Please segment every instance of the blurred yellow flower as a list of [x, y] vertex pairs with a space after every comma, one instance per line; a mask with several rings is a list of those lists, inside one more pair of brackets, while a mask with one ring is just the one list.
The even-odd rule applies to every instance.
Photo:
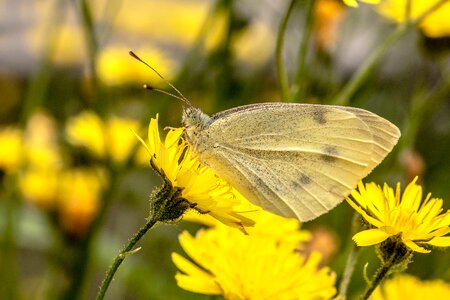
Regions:
[[31, 116], [27, 122], [24, 140], [24, 169], [19, 175], [19, 187], [25, 200], [47, 210], [51, 210], [55, 209], [56, 200], [58, 196], [58, 181], [63, 162], [61, 152], [58, 144], [56, 124], [52, 117], [42, 111], [38, 111]]
[[314, 31], [313, 31], [315, 43], [319, 50], [325, 50], [329, 51], [334, 49], [338, 36], [340, 26], [343, 20], [347, 10], [345, 6], [342, 2], [334, 0], [319, 0], [314, 2]]
[[66, 133], [69, 142], [75, 145], [85, 147], [96, 156], [100, 158], [104, 158], [108, 156], [112, 161], [119, 163], [124, 162], [129, 156], [137, 143], [132, 131], [140, 131], [140, 124], [136, 120], [125, 118], [120, 118], [115, 116], [111, 117], [105, 122], [99, 116], [94, 113], [89, 111], [85, 111], [74, 117], [69, 120], [66, 126]]
[[[172, 259], [180, 271], [176, 275], [177, 284], [188, 291], [211, 295], [222, 295], [226, 299], [258, 300], [271, 299], [330, 299], [336, 294], [335, 283], [335, 274], [327, 267], [320, 267], [321, 255], [317, 252], [313, 252], [307, 259], [295, 250], [310, 234], [298, 230], [299, 221], [286, 219], [264, 212], [256, 219], [255, 228], [249, 229], [249, 234], [245, 235], [229, 227], [218, 224], [212, 228], [199, 230], [194, 238], [187, 232], [183, 232], [179, 238], [181, 246], [193, 262], [176, 253], [172, 253]], [[289, 234], [297, 237], [292, 240]]]
[[90, 151], [97, 157], [104, 157], [106, 154], [106, 150], [104, 126], [103, 122], [98, 115], [97, 116], [94, 112], [86, 111], [68, 120], [66, 127], [66, 132], [69, 142], [75, 145], [87, 147], [86, 148]]
[[27, 123], [25, 134], [25, 153], [27, 165], [33, 168], [54, 169], [62, 167], [62, 159], [58, 142], [58, 135], [55, 120], [45, 112], [39, 111], [31, 116]]
[[[440, 0], [383, 0], [379, 6], [379, 12], [384, 16], [399, 23], [404, 22], [407, 16], [406, 9], [407, 11], [407, 1], [410, 1], [410, 11], [409, 16], [411, 19], [415, 19], [435, 5]], [[448, 2], [442, 5], [423, 20], [419, 25], [424, 34], [430, 37], [435, 38], [449, 36], [450, 34], [450, 2]]]
[[106, 179], [104, 175], [100, 170], [77, 169], [63, 171], [59, 179], [59, 200], [58, 204], [59, 214], [59, 218], [61, 225], [65, 231], [73, 235], [79, 236], [86, 232], [93, 219], [97, 213], [100, 203], [101, 193], [106, 184]]
[[23, 159], [23, 152], [24, 148], [23, 141], [23, 135], [22, 131], [17, 128], [10, 127], [0, 128], [0, 170], [8, 173], [17, 171], [21, 164]]
[[244, 29], [233, 36], [232, 43], [232, 48], [235, 58], [239, 61], [249, 64], [254, 67], [262, 65], [270, 58], [273, 52], [275, 43], [275, 36], [268, 24], [260, 22], [253, 22]]
[[[112, 86], [115, 85], [136, 84], [136, 82], [147, 83], [153, 87], [160, 87], [165, 84], [160, 77], [156, 75], [153, 71], [143, 64], [132, 59], [128, 53], [131, 49], [120, 46], [111, 46], [102, 50], [99, 54], [96, 65], [99, 78], [105, 83]], [[133, 49], [143, 60], [147, 62], [168, 80], [172, 80], [176, 72], [174, 61], [168, 57], [165, 53], [155, 48], [151, 49]]]
[[393, 300], [404, 299], [413, 300], [436, 299], [450, 299], [450, 284], [441, 280], [431, 280], [423, 281], [413, 276], [407, 274], [395, 276], [394, 278], [387, 280], [379, 287], [375, 290], [370, 299], [373, 300]]
[[58, 194], [58, 185], [60, 177], [60, 171], [53, 168], [29, 168], [19, 175], [19, 187], [23, 196], [26, 201], [46, 210], [54, 210], [56, 205]]
[[206, 32], [204, 44], [204, 48], [209, 51], [213, 51], [217, 49], [225, 39], [227, 35], [230, 19], [229, 13], [222, 10], [218, 10], [208, 21], [209, 22], [207, 25], [208, 30]]
[[138, 132], [142, 129], [138, 121], [132, 119], [126, 118], [121, 118], [114, 116], [107, 121], [106, 128], [106, 141], [109, 154], [114, 161], [118, 162], [122, 162], [126, 160], [129, 156], [137, 144], [133, 131]]
[[361, 182], [358, 185], [358, 191], [354, 190], [351, 194], [354, 199], [354, 201], [347, 197], [347, 202], [369, 223], [375, 228], [362, 231], [352, 237], [358, 246], [367, 246], [380, 243], [392, 236], [400, 235], [401, 240], [407, 247], [416, 252], [426, 253], [431, 252], [420, 245], [427, 245], [441, 247], [446, 247], [450, 246], [450, 237], [443, 236], [450, 232], [450, 211], [441, 214], [442, 211], [443, 199], [431, 198], [430, 192], [422, 204], [422, 187], [416, 184], [417, 176], [406, 188], [401, 196], [400, 184], [398, 183], [395, 191], [386, 184], [382, 188], [374, 183], [369, 183], [365, 185]]
[[343, 0], [343, 2], [347, 5], [351, 7], [358, 7], [358, 2], [362, 2], [370, 4], [376, 4], [381, 3], [379, 2], [383, 0]]
[[53, 46], [51, 54], [51, 59], [55, 62], [63, 65], [67, 65], [82, 64], [87, 61], [88, 56], [86, 42], [82, 28], [76, 24], [64, 24], [57, 27], [57, 32]]
[[200, 31], [209, 11], [212, 2], [208, 1], [161, 0], [145, 1], [147, 0], [135, 0], [132, 5], [123, 5], [120, 11], [115, 18], [114, 24], [117, 32], [124, 31], [130, 35], [130, 33], [136, 33], [140, 36], [148, 37], [149, 40], [156, 40], [157, 42], [170, 43], [187, 47], [191, 46]]
[[148, 131], [148, 141], [147, 145], [141, 138], [141, 141], [150, 155], [150, 162], [153, 167], [160, 174], [169, 182], [173, 188], [181, 190], [180, 200], [187, 200], [191, 207], [202, 213], [207, 213], [209, 214], [224, 224], [242, 229], [246, 226], [252, 226], [255, 222], [246, 217], [236, 209], [245, 199], [239, 199], [232, 193], [232, 189], [229, 184], [215, 176], [210, 169], [201, 164], [194, 156], [189, 146], [182, 137], [183, 132], [183, 128], [173, 129], [169, 130], [163, 143], [161, 141], [158, 126], [158, 117], [151, 119]]

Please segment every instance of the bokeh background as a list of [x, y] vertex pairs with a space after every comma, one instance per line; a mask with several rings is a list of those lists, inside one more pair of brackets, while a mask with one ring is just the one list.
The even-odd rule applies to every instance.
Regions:
[[[448, 209], [450, 196], [450, 30], [411, 29], [390, 48], [356, 92], [342, 101], [341, 92], [355, 73], [396, 28], [396, 23], [373, 6], [362, 4], [357, 8], [349, 8], [338, 0], [297, 1], [287, 24], [281, 53], [282, 63], [291, 83], [291, 96], [282, 93], [276, 66], [276, 50], [280, 27], [291, 1], [173, 0], [98, 0], [86, 1], [38, 0], [2, 0], [0, 7], [0, 299], [90, 299], [94, 297], [107, 268], [124, 243], [145, 221], [149, 210], [148, 198], [153, 188], [162, 182], [148, 165], [148, 158], [130, 128], [145, 138], [148, 121], [158, 113], [161, 126], [181, 127], [182, 103], [175, 98], [142, 88], [143, 83], [174, 93], [154, 72], [128, 55], [130, 49], [149, 63], [180, 90], [193, 104], [209, 114], [240, 105], [266, 101], [287, 101], [328, 104], [344, 104], [367, 109], [389, 119], [402, 130], [402, 138], [392, 153], [366, 180], [395, 185], [398, 181], [404, 185], [418, 174], [426, 192], [442, 198]], [[182, 221], [175, 224], [159, 225], [140, 242], [141, 252], [128, 257], [119, 270], [107, 294], [107, 299], [210, 299], [215, 298], [186, 292], [177, 287], [174, 277], [176, 270], [169, 257], [172, 251], [182, 252], [176, 237], [185, 229], [195, 232], [197, 225]], [[340, 276], [351, 244], [350, 224], [353, 212], [344, 202], [331, 212], [302, 226], [312, 231], [315, 237], [309, 246], [322, 252], [328, 265]], [[439, 278], [450, 281], [449, 252], [435, 251], [430, 254], [417, 254], [407, 271], [423, 279]], [[363, 290], [363, 266], [367, 261], [370, 275], [379, 263], [371, 246], [363, 249], [350, 288], [350, 296]], [[450, 19], [448, 9], [441, 26]]]

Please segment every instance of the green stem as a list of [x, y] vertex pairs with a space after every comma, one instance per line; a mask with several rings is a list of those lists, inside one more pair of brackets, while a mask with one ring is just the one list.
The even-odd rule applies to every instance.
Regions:
[[276, 47], [276, 63], [278, 79], [280, 86], [282, 94], [282, 98], [289, 101], [292, 98], [290, 92], [289, 84], [286, 72], [284, 68], [283, 61], [282, 52], [284, 44], [284, 39], [287, 26], [290, 17], [292, 13], [297, 0], [291, 0], [291, 1], [285, 16], [284, 17], [281, 22], [278, 32]]
[[91, 225], [89, 230], [84, 238], [77, 247], [76, 259], [74, 261], [74, 265], [71, 271], [71, 283], [64, 293], [62, 298], [68, 300], [77, 299], [83, 287], [87, 270], [89, 264], [91, 249], [95, 234], [98, 232], [98, 229], [103, 222], [110, 203], [116, 189], [117, 183], [119, 180], [119, 176], [120, 170], [112, 169], [111, 172], [111, 176], [108, 189], [103, 193], [101, 203], [101, 209], [96, 216]]
[[339, 288], [339, 296], [341, 299], [345, 299], [352, 274], [353, 274], [357, 259], [357, 255], [359, 251], [359, 248], [352, 241], [352, 244], [350, 252], [346, 263], [344, 272]]
[[372, 53], [366, 61], [364, 65], [360, 67], [356, 73], [343, 89], [337, 96], [333, 104], [340, 105], [348, 105], [351, 98], [373, 72], [376, 67], [381, 59], [384, 55], [402, 36], [406, 34], [411, 27], [409, 23], [402, 23], [397, 27], [395, 31], [390, 34]]
[[293, 94], [293, 99], [289, 99], [292, 101], [297, 101], [301, 100], [305, 97], [306, 93], [305, 75], [306, 67], [306, 59], [310, 43], [313, 25], [314, 17], [314, 0], [306, 0], [305, 8], [306, 12], [305, 19], [304, 30], [299, 50], [298, 61], [298, 68], [296, 74], [294, 85], [292, 88]]
[[127, 256], [133, 252], [131, 251], [136, 244], [146, 233], [150, 229], [151, 229], [156, 222], [156, 218], [149, 218], [146, 224], [137, 232], [134, 235], [129, 241], [128, 243], [120, 252], [115, 258], [113, 263], [107, 271], [106, 276], [101, 285], [98, 293], [96, 299], [99, 300], [103, 299], [108, 288], [117, 270], [123, 261]]
[[372, 281], [361, 298], [361, 300], [365, 300], [369, 299], [369, 298], [373, 292], [386, 276], [391, 268], [394, 266], [390, 263], [386, 263], [376, 272]]
[[431, 13], [450, 0], [441, 0], [434, 5], [415, 19], [411, 21], [407, 20], [397, 26], [396, 30], [391, 33], [372, 53], [366, 61], [337, 96], [334, 103], [338, 105], [348, 105], [351, 98], [355, 93], [363, 84], [370, 75], [371, 75], [381, 59], [390, 48], [403, 36], [412, 28], [416, 26]]
[[[358, 253], [360, 248], [356, 246], [356, 244], [351, 240], [351, 248], [345, 267], [344, 273], [340, 284], [339, 291], [339, 295], [341, 299], [345, 299], [352, 274], [353, 274], [356, 263]], [[354, 212], [352, 219], [351, 230], [351, 234], [352, 236], [361, 230], [361, 225], [360, 216], [358, 212]]]
[[96, 36], [94, 20], [90, 5], [90, 1], [86, 0], [82, 0], [80, 3], [80, 7], [77, 7], [79, 13], [78, 13], [82, 26], [88, 54], [88, 63], [89, 79], [91, 80], [92, 86], [90, 90], [90, 97], [94, 104], [96, 110], [102, 117], [108, 114], [110, 98], [105, 95], [105, 91], [101, 90], [101, 85], [98, 76], [96, 64], [99, 50], [99, 44], [97, 36]]
[[430, 91], [422, 91], [414, 96], [411, 102], [406, 123], [404, 124], [402, 132], [402, 138], [398, 150], [400, 153], [405, 150], [414, 148], [416, 140], [417, 133], [426, 118], [432, 114], [435, 110], [439, 108], [442, 102], [448, 100], [448, 96], [450, 92], [450, 85], [444, 81], [440, 86]]
[[40, 54], [37, 70], [33, 75], [31, 79], [23, 102], [21, 115], [20, 118], [20, 123], [24, 126], [30, 116], [36, 108], [43, 105], [46, 95], [48, 86], [51, 79], [52, 61], [51, 63], [52, 54], [55, 48], [56, 39], [60, 23], [65, 17], [66, 13], [65, 5], [66, 5], [65, 1], [54, 1], [54, 5], [51, 9], [51, 13], [44, 31], [45, 40], [43, 42], [44, 46]]
[[20, 299], [17, 260], [17, 243], [16, 238], [17, 234], [17, 222], [19, 219], [17, 215], [19, 208], [19, 204], [17, 195], [14, 190], [15, 181], [12, 176], [5, 175], [3, 187], [5, 194], [0, 200], [4, 200], [2, 204], [6, 207], [0, 216], [0, 217], [4, 217], [5, 223], [4, 231], [0, 237], [0, 268], [2, 271], [0, 275], [0, 299]]

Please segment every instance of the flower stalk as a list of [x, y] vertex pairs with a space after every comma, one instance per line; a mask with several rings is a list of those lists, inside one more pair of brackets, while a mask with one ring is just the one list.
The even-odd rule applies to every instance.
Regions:
[[98, 293], [96, 297], [97, 300], [103, 299], [110, 284], [117, 270], [121, 264], [128, 255], [137, 252], [132, 250], [136, 244], [147, 232], [149, 230], [156, 224], [156, 220], [152, 218], [148, 218], [147, 223], [136, 232], [133, 236], [116, 257], [112, 264], [109, 268], [103, 281], [101, 285]]
[[190, 206], [188, 201], [180, 197], [181, 193], [181, 188], [173, 188], [169, 181], [165, 178], [165, 184], [158, 190], [152, 194], [150, 201], [150, 215], [147, 219], [146, 224], [139, 229], [128, 242], [116, 257], [106, 273], [104, 280], [103, 280], [96, 298], [98, 300], [103, 299], [110, 284], [118, 268], [128, 255], [132, 254], [138, 251], [140, 249], [133, 250], [133, 248], [137, 243], [157, 222], [172, 221], [178, 219]]
[[383, 264], [377, 271], [374, 275], [372, 280], [367, 287], [366, 290], [361, 298], [363, 300], [369, 299], [374, 290], [378, 287], [385, 277], [394, 272], [398, 272], [402, 271], [406, 269], [408, 264], [411, 260], [412, 255], [413, 251], [407, 248], [403, 243], [400, 236], [396, 236], [391, 238], [380, 244], [378, 248], [378, 252]]
[[299, 49], [298, 60], [298, 67], [296, 73], [294, 84], [291, 89], [293, 90], [293, 98], [289, 101], [300, 102], [305, 101], [304, 97], [306, 96], [306, 69], [306, 60], [310, 46], [311, 36], [313, 31], [314, 15], [314, 11], [315, 1], [307, 0], [305, 4], [305, 20], [303, 34]]
[[[341, 282], [339, 288], [339, 298], [345, 299], [350, 281], [357, 261], [357, 257], [360, 248], [353, 243], [351, 243], [351, 249], [347, 259], [344, 271]], [[352, 235], [359, 231], [361, 228], [361, 218], [359, 214], [355, 212], [353, 215], [351, 228], [352, 230]]]
[[276, 46], [276, 63], [278, 79], [282, 94], [283, 99], [291, 100], [291, 95], [287, 75], [283, 63], [283, 54], [284, 38], [287, 26], [287, 24], [292, 13], [297, 0], [291, 0], [288, 8], [286, 14], [282, 20], [278, 32]]

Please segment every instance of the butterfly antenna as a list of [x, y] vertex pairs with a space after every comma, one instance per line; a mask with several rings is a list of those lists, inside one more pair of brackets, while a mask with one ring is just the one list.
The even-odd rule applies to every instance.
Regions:
[[131, 56], [148, 67], [159, 77], [177, 93], [175, 94], [166, 91], [154, 88], [149, 85], [145, 84], [144, 87], [145, 89], [157, 91], [162, 93], [173, 97], [185, 103], [189, 106], [192, 107], [192, 105], [188, 99], [172, 84], [167, 80], [153, 67], [149, 64], [143, 60], [132, 51], [129, 51], [130, 56]]
[[156, 91], [167, 95], [177, 99], [190, 105], [190, 104], [187, 100], [187, 99], [183, 97], [183, 98], [175, 94], [168, 92], [167, 91], [156, 88], [153, 87], [147, 84], [144, 84], [143, 87], [148, 90]]

